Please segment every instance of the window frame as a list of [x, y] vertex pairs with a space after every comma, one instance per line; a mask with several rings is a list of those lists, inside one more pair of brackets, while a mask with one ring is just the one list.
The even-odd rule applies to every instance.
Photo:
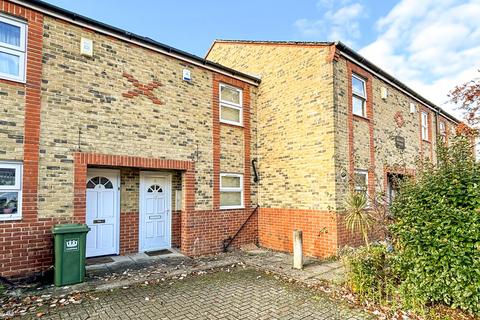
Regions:
[[440, 121], [439, 124], [439, 130], [441, 138], [443, 143], [446, 143], [447, 139], [447, 132], [446, 125], [445, 121]]
[[[221, 200], [221, 196], [222, 192], [231, 193], [236, 193], [240, 192], [240, 204], [238, 205], [221, 205], [221, 202], [220, 205], [220, 209], [243, 209], [244, 207], [244, 193], [243, 174], [231, 173], [220, 173], [220, 192], [219, 190], [220, 198], [220, 202]], [[240, 179], [240, 186], [238, 187], [223, 187], [222, 184], [222, 177], [236, 177]]]
[[[427, 112], [423, 111], [421, 113], [421, 132], [422, 140], [425, 141], [429, 142], [429, 116]], [[425, 118], [425, 123], [424, 121]], [[424, 134], [425, 132], [425, 136]]]
[[22, 220], [22, 189], [23, 167], [23, 163], [16, 162], [0, 161], [0, 168], [15, 169], [15, 186], [0, 186], [0, 193], [12, 192], [16, 192], [18, 194], [17, 201], [17, 212], [10, 214], [0, 214], [0, 221], [18, 220]]
[[[368, 199], [369, 192], [368, 187], [368, 170], [364, 169], [355, 169], [354, 172], [354, 188], [355, 192], [360, 192], [358, 191], [364, 192]], [[359, 174], [365, 175], [365, 189], [364, 191], [362, 187], [357, 187], [356, 175]]]
[[[242, 127], [243, 125], [243, 90], [237, 87], [222, 83], [220, 83], [219, 88], [219, 122]], [[238, 104], [228, 101], [222, 100], [222, 88], [226, 88], [224, 87], [235, 90], [239, 93], [239, 102]], [[222, 118], [222, 108], [227, 108], [234, 109], [239, 111], [239, 122], [233, 121], [226, 119]]]
[[7, 54], [12, 55], [19, 57], [19, 75], [15, 76], [7, 73], [0, 72], [0, 78], [17, 82], [26, 83], [26, 63], [27, 53], [26, 46], [27, 48], [28, 25], [25, 21], [11, 17], [0, 13], [0, 21], [7, 24], [20, 28], [20, 46], [16, 46], [6, 43], [0, 42], [0, 52]]
[[[367, 109], [366, 111], [367, 100], [368, 96], [367, 95], [366, 79], [354, 73], [352, 73], [351, 85], [352, 95], [351, 100], [352, 98], [352, 113], [354, 116], [358, 116], [363, 118], [367, 118]], [[364, 96], [363, 96], [359, 94], [354, 91], [353, 81], [353, 77], [354, 78], [362, 82], [363, 86], [363, 88]], [[356, 98], [362, 101], [362, 113], [361, 115], [354, 112], [354, 98]]]

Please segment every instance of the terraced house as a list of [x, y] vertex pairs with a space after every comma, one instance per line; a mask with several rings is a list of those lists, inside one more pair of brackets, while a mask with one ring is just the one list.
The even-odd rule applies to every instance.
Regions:
[[417, 159], [435, 160], [435, 138], [438, 134], [447, 142], [458, 121], [341, 43], [313, 43], [216, 41], [204, 59], [39, 1], [0, 0], [0, 274], [5, 277], [22, 277], [47, 270], [52, 264], [52, 226], [58, 223], [87, 223], [91, 229], [87, 237], [87, 256], [120, 255], [176, 247], [189, 256], [221, 252], [227, 243], [236, 246], [252, 242], [277, 250], [291, 251], [292, 231], [297, 228], [304, 230], [304, 252], [309, 255], [325, 257], [336, 254], [340, 247], [358, 240], [346, 234], [341, 213], [347, 190], [367, 185], [368, 194], [383, 192], [394, 194], [393, 176], [414, 174]]

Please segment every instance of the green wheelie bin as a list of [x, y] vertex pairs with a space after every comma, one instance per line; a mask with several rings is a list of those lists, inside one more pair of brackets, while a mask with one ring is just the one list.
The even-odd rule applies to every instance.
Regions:
[[86, 235], [90, 229], [86, 224], [59, 224], [52, 227], [52, 231], [54, 238], [54, 284], [57, 286], [62, 286], [84, 282], [85, 270], [86, 242]]

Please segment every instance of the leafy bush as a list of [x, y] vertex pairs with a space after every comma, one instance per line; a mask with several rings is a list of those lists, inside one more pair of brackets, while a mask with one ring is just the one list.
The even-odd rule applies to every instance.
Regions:
[[398, 260], [403, 280], [400, 286], [400, 293], [404, 301], [411, 307], [418, 307], [432, 303], [442, 303], [474, 313], [480, 314], [480, 168], [473, 158], [471, 149], [466, 139], [458, 138], [450, 148], [440, 147], [438, 167], [427, 167], [416, 179], [404, 184], [399, 195], [395, 200], [392, 210], [396, 220], [391, 229], [395, 237]]
[[386, 246], [377, 244], [369, 247], [364, 247], [357, 249], [349, 250], [343, 257], [344, 264], [346, 268], [347, 282], [347, 286], [363, 300], [382, 302], [391, 298], [394, 292], [397, 282], [397, 278], [395, 269], [394, 256], [388, 252]]

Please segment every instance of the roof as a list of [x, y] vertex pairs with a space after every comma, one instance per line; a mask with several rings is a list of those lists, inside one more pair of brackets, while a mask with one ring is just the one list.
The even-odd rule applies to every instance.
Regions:
[[331, 46], [335, 45], [338, 50], [343, 53], [344, 57], [364, 67], [384, 80], [401, 90], [409, 94], [411, 97], [437, 112], [443, 116], [457, 123], [462, 122], [444, 110], [415, 91], [393, 76], [370, 61], [340, 41], [334, 42], [308, 41], [273, 41], [251, 40], [239, 40], [217, 39], [212, 44], [207, 54], [208, 54], [216, 43], [246, 44], [267, 45], [318, 46]]
[[132, 42], [144, 47], [155, 50], [166, 55], [173, 56], [190, 63], [209, 69], [235, 77], [252, 84], [258, 85], [261, 80], [256, 77], [210, 61], [182, 50], [169, 46], [147, 37], [135, 34], [120, 28], [115, 27], [62, 8], [39, 0], [9, 0], [12, 2], [41, 12], [47, 15], [62, 19], [74, 24], [89, 28], [101, 33], [109, 35], [127, 41]]

